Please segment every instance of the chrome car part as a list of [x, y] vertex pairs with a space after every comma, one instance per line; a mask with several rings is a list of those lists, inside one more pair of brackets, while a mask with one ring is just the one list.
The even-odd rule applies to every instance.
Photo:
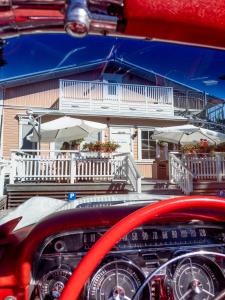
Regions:
[[107, 0], [103, 1], [91, 0], [67, 0], [55, 0], [57, 1], [49, 0], [0, 0], [0, 35], [3, 37], [8, 37], [21, 34], [40, 32], [63, 32], [65, 27], [66, 31], [73, 36], [85, 36], [90, 31], [94, 33], [106, 34], [115, 33], [122, 28], [120, 24], [125, 24], [123, 17], [123, 1], [119, 0]]

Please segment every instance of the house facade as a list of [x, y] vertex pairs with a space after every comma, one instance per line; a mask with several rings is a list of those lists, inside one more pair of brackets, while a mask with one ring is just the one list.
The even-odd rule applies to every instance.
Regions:
[[[211, 98], [202, 92], [140, 67], [125, 61], [111, 60], [113, 61], [100, 61], [81, 66], [47, 72], [3, 82], [0, 85], [1, 91], [0, 95], [1, 106], [0, 110], [1, 120], [1, 156], [5, 159], [10, 158], [11, 150], [22, 150], [37, 149], [37, 143], [32, 143], [26, 138], [32, 131], [30, 120], [31, 114], [41, 123], [51, 120], [60, 116], [67, 115], [88, 120], [106, 123], [108, 128], [103, 132], [89, 138], [89, 140], [114, 141], [120, 145], [118, 152], [127, 152], [131, 153], [142, 176], [157, 179], [162, 178], [167, 175], [160, 173], [160, 162], [168, 160], [168, 151], [174, 149], [174, 145], [165, 145], [161, 147], [160, 142], [151, 141], [151, 135], [156, 127], [181, 125], [188, 122], [188, 116], [201, 113], [210, 103]], [[40, 149], [50, 150], [59, 149], [61, 145], [54, 143], [40, 143]], [[214, 105], [221, 100], [213, 98]]]

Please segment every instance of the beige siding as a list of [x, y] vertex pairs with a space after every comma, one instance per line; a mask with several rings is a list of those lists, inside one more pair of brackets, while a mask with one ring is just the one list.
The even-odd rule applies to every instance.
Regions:
[[137, 163], [137, 165], [138, 169], [143, 177], [148, 178], [157, 179], [157, 167], [156, 163], [146, 163], [142, 162], [144, 163]]
[[11, 148], [12, 149], [18, 149], [19, 139], [19, 125], [18, 120], [16, 117], [17, 114], [22, 112], [10, 109], [4, 109], [3, 114], [4, 125], [3, 126], [3, 155], [5, 158], [9, 157]]
[[[54, 79], [31, 84], [28, 84], [11, 88], [6, 89], [4, 97], [5, 105], [12, 105], [32, 107], [37, 107], [48, 108], [54, 105], [57, 100], [58, 100], [59, 96], [59, 79]], [[95, 80], [99, 78], [99, 74], [98, 70], [89, 72], [78, 74], [64, 78], [64, 79], [85, 80]]]
[[149, 85], [155, 86], [155, 83], [151, 82], [153, 83], [150, 82], [146, 79], [139, 77], [134, 74], [130, 73], [127, 73], [123, 78], [123, 83], [132, 84]]
[[[3, 112], [4, 116], [3, 135], [3, 155], [6, 159], [10, 154], [10, 149], [18, 149], [19, 145], [19, 122], [17, 118], [17, 114], [26, 114], [26, 108], [34, 108], [38, 107], [43, 108], [49, 108], [53, 106], [57, 103], [59, 96], [59, 78], [50, 80], [34, 83], [29, 84], [25, 82], [25, 85], [9, 88], [5, 89], [4, 94], [4, 103], [5, 107]], [[87, 80], [94, 80], [99, 79], [99, 75], [102, 69], [99, 69], [88, 72], [72, 75], [74, 76], [64, 77], [64, 79]], [[41, 149], [49, 150], [49, 143], [41, 144]]]

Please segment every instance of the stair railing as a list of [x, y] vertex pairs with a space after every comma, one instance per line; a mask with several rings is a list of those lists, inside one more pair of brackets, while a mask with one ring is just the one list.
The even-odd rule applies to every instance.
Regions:
[[169, 158], [169, 170], [170, 180], [171, 182], [176, 184], [182, 191], [185, 195], [188, 195], [192, 193], [193, 191], [193, 179], [194, 177], [190, 170], [186, 167], [182, 161], [176, 156], [176, 154], [171, 152]]
[[[6, 160], [1, 160], [0, 163], [0, 197], [4, 195], [4, 193], [6, 181], [7, 176], [9, 176], [11, 167], [10, 161]], [[0, 208], [1, 210], [1, 206], [2, 206], [0, 202]]]
[[137, 168], [135, 161], [130, 153], [123, 153], [119, 154], [114, 154], [113, 157], [115, 158], [119, 158], [119, 157], [124, 160], [125, 160], [126, 164], [125, 165], [125, 171], [127, 178], [127, 182], [131, 184], [132, 187], [134, 192], [140, 193], [142, 192], [141, 179], [142, 177], [138, 169]]

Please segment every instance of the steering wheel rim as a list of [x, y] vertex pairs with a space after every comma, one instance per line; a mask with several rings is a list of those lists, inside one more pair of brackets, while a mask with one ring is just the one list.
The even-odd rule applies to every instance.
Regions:
[[80, 262], [69, 279], [61, 295], [60, 300], [77, 300], [83, 288], [87, 281], [101, 261], [117, 242], [123, 238], [126, 234], [144, 223], [168, 213], [172, 213], [182, 209], [193, 208], [200, 208], [204, 207], [210, 209], [217, 209], [225, 211], [225, 199], [217, 197], [197, 196], [184, 196], [161, 201], [144, 207], [139, 209], [122, 219], [109, 229], [92, 247]]

